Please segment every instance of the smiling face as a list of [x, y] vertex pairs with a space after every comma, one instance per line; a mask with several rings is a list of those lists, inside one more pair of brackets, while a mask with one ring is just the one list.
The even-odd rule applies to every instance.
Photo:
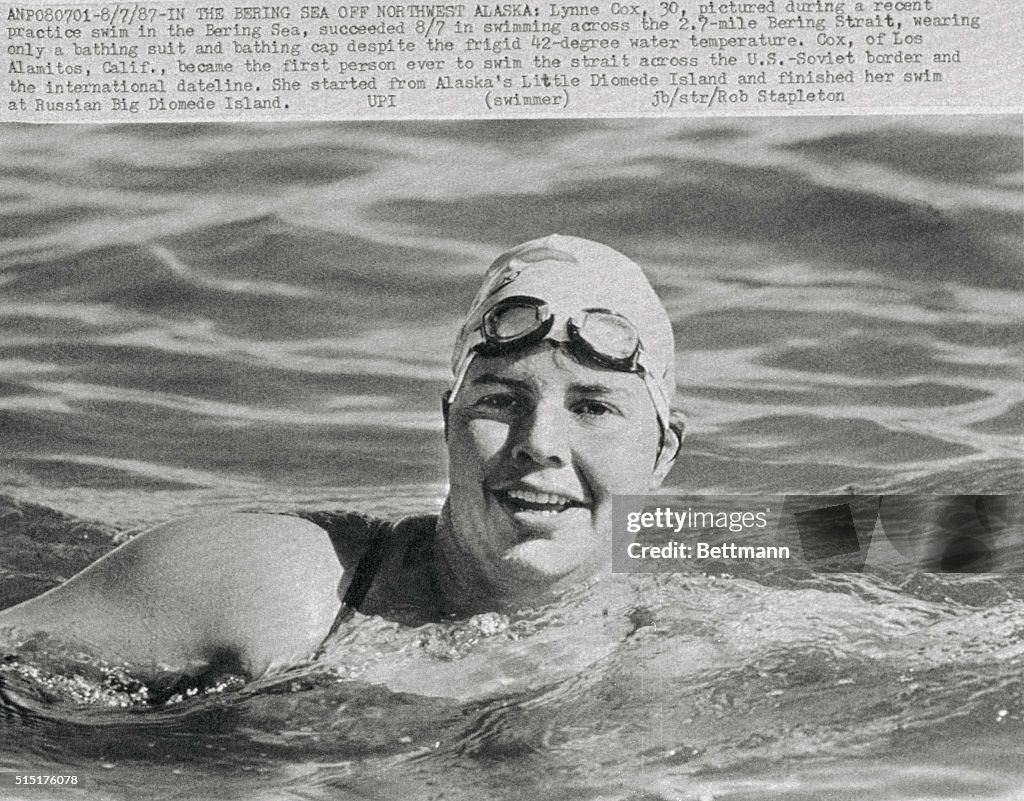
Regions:
[[672, 463], [670, 458], [658, 459], [660, 428], [648, 391], [638, 375], [582, 365], [552, 343], [547, 342], [507, 357], [475, 358], [449, 411], [448, 432], [451, 525], [461, 551], [473, 560], [486, 582], [509, 593], [519, 589], [566, 585], [590, 575], [611, 559], [612, 498], [613, 494], [642, 494], [659, 486]]

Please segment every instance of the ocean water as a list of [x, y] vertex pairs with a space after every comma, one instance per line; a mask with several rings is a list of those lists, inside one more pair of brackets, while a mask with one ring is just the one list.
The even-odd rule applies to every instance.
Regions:
[[[386, 516], [438, 510], [446, 489], [439, 405], [451, 340], [484, 266], [509, 244], [556, 231], [604, 240], [642, 262], [673, 316], [681, 406], [689, 414], [690, 433], [668, 486], [695, 493], [1020, 493], [1024, 484], [1022, 124], [1019, 117], [932, 117], [268, 125], [0, 126], [0, 607], [44, 591], [146, 526], [177, 515], [222, 508], [349, 508]], [[162, 706], [141, 703], [131, 678], [49, 642], [9, 650], [0, 668], [0, 795], [13, 798], [494, 799], [1000, 799], [1024, 797], [1024, 580], [1019, 575], [926, 573], [875, 566], [852, 574], [732, 566], [661, 576], [605, 576], [545, 608], [414, 629], [359, 616], [318, 664]], [[13, 773], [76, 773], [77, 788], [16, 790]]]

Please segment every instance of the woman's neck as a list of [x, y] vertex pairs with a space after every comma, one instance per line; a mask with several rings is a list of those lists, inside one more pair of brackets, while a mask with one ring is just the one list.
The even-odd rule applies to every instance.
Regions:
[[478, 558], [464, 545], [452, 519], [449, 502], [446, 501], [438, 519], [436, 543], [436, 570], [439, 594], [446, 612], [457, 614], [472, 614], [487, 611], [510, 611], [528, 604], [532, 605], [546, 597], [552, 588], [550, 581], [544, 580], [529, 582], [489, 565], [480, 564]]

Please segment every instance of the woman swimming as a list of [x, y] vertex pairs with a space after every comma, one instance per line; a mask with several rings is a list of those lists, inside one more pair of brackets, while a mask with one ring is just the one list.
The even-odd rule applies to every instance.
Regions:
[[214, 668], [257, 674], [311, 657], [354, 609], [410, 622], [531, 605], [606, 568], [610, 561], [613, 494], [642, 494], [658, 487], [672, 466], [682, 438], [682, 426], [672, 415], [674, 345], [669, 316], [637, 265], [611, 248], [583, 239], [556, 235], [518, 245], [492, 263], [456, 340], [452, 361], [453, 382], [443, 401], [450, 487], [442, 513], [389, 523], [350, 513], [312, 512], [289, 514], [225, 513], [172, 521], [141, 534], [55, 589], [0, 613], [0, 627], [39, 631], [81, 644], [100, 656], [158, 672], [202, 673]]

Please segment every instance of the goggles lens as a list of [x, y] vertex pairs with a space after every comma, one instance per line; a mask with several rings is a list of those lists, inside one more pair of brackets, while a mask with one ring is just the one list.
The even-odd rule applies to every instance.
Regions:
[[516, 342], [535, 333], [542, 327], [549, 317], [545, 304], [526, 297], [522, 298], [510, 298], [498, 304], [484, 315], [482, 322], [485, 339], [491, 343], [511, 343]]
[[622, 370], [636, 371], [640, 344], [639, 336], [632, 324], [622, 316], [606, 310], [587, 310], [581, 324], [572, 321], [572, 329], [582, 343], [586, 344], [595, 357], [601, 357], [606, 360], [607, 366]]

